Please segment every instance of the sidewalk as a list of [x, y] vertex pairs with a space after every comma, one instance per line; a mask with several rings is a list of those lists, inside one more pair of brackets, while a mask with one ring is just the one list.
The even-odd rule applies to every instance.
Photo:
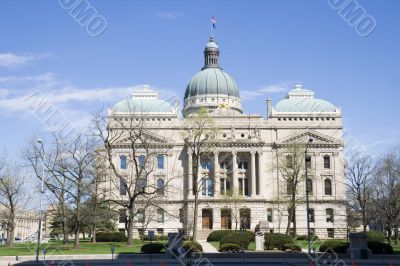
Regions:
[[219, 251], [213, 246], [208, 242], [206, 241], [198, 241], [201, 246], [202, 246], [204, 254], [205, 253], [219, 253]]

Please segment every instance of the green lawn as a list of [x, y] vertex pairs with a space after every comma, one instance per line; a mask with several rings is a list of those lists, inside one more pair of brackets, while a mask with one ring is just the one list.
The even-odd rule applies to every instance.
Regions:
[[[50, 242], [46, 244], [42, 244], [40, 247], [40, 254], [42, 255], [43, 248], [47, 248], [47, 255], [57, 255], [84, 254], [111, 254], [111, 246], [114, 245], [116, 254], [125, 253], [136, 253], [140, 252], [140, 249], [143, 244], [149, 242], [144, 242], [140, 240], [134, 240], [134, 244], [132, 247], [128, 247], [125, 243], [113, 243], [107, 242], [92, 243], [85, 241], [81, 242], [79, 251], [73, 248], [73, 243], [71, 243], [64, 245], [60, 242]], [[20, 243], [22, 244], [17, 244], [13, 247], [0, 246], [0, 256], [32, 255], [36, 254], [35, 253], [36, 247], [36, 243]]]
[[[308, 244], [307, 240], [296, 240], [296, 244], [300, 246], [302, 248], [306, 248], [304, 249], [308, 248]], [[319, 247], [323, 241], [317, 240], [318, 241], [311, 242], [311, 248], [316, 248], [317, 251], [319, 249]]]

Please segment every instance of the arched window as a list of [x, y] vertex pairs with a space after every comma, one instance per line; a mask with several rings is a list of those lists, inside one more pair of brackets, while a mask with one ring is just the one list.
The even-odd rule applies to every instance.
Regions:
[[164, 209], [160, 208], [158, 209], [157, 210], [157, 223], [163, 223], [164, 221]]
[[121, 155], [120, 158], [120, 169], [126, 170], [126, 157], [125, 155]]
[[325, 194], [326, 195], [332, 195], [332, 183], [331, 179], [327, 178], [326, 178], [324, 182]]
[[162, 170], [163, 168], [164, 170], [164, 156], [162, 155], [158, 155], [157, 158], [157, 163], [158, 169]]
[[273, 222], [273, 213], [272, 208], [268, 208], [267, 211], [267, 218], [268, 222]]

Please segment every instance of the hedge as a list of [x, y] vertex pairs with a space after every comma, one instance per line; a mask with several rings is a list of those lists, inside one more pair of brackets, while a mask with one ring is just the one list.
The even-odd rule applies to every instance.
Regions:
[[221, 245], [220, 246], [220, 252], [240, 252], [242, 250], [240, 245], [231, 243], [226, 243]]
[[183, 245], [183, 249], [184, 247], [185, 251], [189, 251], [189, 253], [194, 252], [202, 252], [203, 250], [201, 245], [197, 242], [186, 242]]
[[225, 235], [234, 232], [231, 230], [217, 230], [212, 232], [208, 235], [207, 240], [208, 242], [215, 241], [220, 241], [223, 236]]
[[127, 238], [124, 233], [120, 232], [98, 232], [100, 233], [96, 233], [96, 241], [101, 242], [126, 242], [127, 240]]
[[349, 243], [343, 241], [335, 240], [326, 240], [328, 241], [324, 241], [319, 248], [320, 253], [321, 252], [323, 252], [334, 253], [332, 252], [339, 253], [346, 253], [347, 248], [349, 247]]
[[141, 248], [141, 252], [144, 253], [148, 254], [161, 253], [164, 249], [165, 248], [163, 244], [161, 243], [147, 243], [149, 244], [144, 244]]
[[373, 241], [369, 241], [367, 244], [369, 249], [371, 249], [372, 253], [375, 254], [393, 254], [393, 250], [392, 246], [386, 243], [384, 243]]
[[384, 234], [381, 232], [372, 230], [367, 232], [367, 241], [376, 242], [384, 243], [386, 239]]
[[[168, 240], [168, 236], [164, 235], [155, 235], [154, 238], [150, 239], [153, 241], [163, 241]], [[143, 237], [143, 240], [146, 241], [150, 241], [149, 237], [147, 235]]]
[[[300, 235], [299, 237], [298, 235], [296, 239], [299, 240], [308, 240], [308, 236], [306, 235]], [[315, 241], [318, 240], [318, 236], [314, 235], [311, 235], [311, 241]]]
[[285, 244], [293, 244], [294, 242], [291, 236], [285, 234], [277, 233], [268, 233], [264, 235], [265, 243], [265, 248], [268, 250], [276, 248], [283, 250]]
[[246, 249], [247, 249], [249, 244], [251, 241], [251, 235], [243, 232], [239, 232], [235, 231], [237, 232], [232, 232], [228, 234], [223, 236], [220, 241], [220, 245], [228, 243], [240, 245], [238, 246], [242, 247], [242, 246]]
[[289, 250], [288, 249], [294, 252], [301, 252], [302, 250], [300, 246], [294, 243], [287, 243], [283, 245], [283, 249], [285, 250]]

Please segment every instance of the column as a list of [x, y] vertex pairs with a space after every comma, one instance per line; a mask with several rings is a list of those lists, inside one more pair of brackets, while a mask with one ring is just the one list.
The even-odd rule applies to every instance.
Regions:
[[232, 151], [232, 186], [232, 190], [235, 195], [237, 195], [239, 190], [239, 187], [237, 175], [238, 170], [237, 165], [237, 153], [236, 151]]
[[214, 197], [219, 196], [220, 194], [220, 185], [219, 170], [220, 172], [218, 156], [218, 151], [215, 151], [214, 154], [214, 168], [213, 166], [214, 172]]
[[251, 197], [254, 197], [256, 194], [256, 174], [255, 157], [255, 151], [251, 151], [250, 154], [251, 152]]
[[187, 159], [188, 165], [188, 175], [187, 173], [188, 179], [188, 196], [194, 195], [193, 194], [193, 171], [192, 167], [193, 167], [192, 159], [192, 155], [191, 151], [188, 151], [187, 156], [188, 154], [188, 161]]
[[263, 153], [262, 151], [258, 151], [258, 173], [259, 183], [258, 181], [259, 186], [258, 191], [258, 195], [264, 195], [265, 185], [265, 179], [263, 175]]

